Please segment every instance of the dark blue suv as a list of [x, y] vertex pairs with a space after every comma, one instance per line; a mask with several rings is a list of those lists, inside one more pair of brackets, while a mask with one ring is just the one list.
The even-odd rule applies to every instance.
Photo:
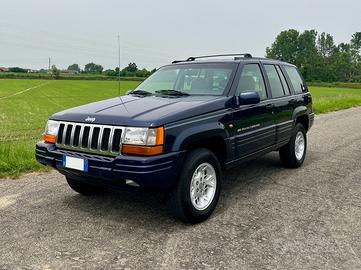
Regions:
[[197, 223], [209, 217], [215, 208], [220, 194], [222, 175], [222, 171], [275, 150], [279, 151], [281, 163], [289, 167], [300, 167], [306, 156], [307, 139], [306, 134], [313, 124], [312, 99], [305, 82], [294, 65], [270, 59], [254, 58], [249, 54], [225, 55], [193, 57], [162, 67], [127, 95], [85, 105], [57, 113], [50, 117], [44, 135], [44, 140], [36, 144], [36, 157], [39, 162], [51, 166], [64, 174], [70, 187], [81, 194], [88, 195], [96, 193], [102, 189], [129, 186], [166, 189], [169, 193], [169, 204], [175, 215], [186, 222]]

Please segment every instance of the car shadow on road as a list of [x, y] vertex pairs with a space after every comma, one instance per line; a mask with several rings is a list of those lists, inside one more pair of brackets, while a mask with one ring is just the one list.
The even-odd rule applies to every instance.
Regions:
[[[68, 196], [64, 197], [63, 203], [68, 207], [79, 212], [79, 216], [87, 215], [87, 217], [102, 218], [104, 223], [121, 223], [130, 226], [144, 226], [148, 229], [151, 227], [160, 229], [171, 225], [182, 224], [173, 218], [166, 205], [167, 196], [164, 192], [148, 191], [143, 190], [131, 191], [120, 190], [115, 192], [108, 192], [95, 196], [87, 197], [71, 192]], [[272, 153], [265, 156], [241, 165], [224, 173], [222, 188], [222, 193], [219, 206], [216, 210], [216, 215], [228, 210], [227, 207], [234, 199], [234, 190], [241, 190], [251, 184], [259, 188], [266, 184], [268, 180], [264, 176], [270, 174], [276, 174], [283, 169], [276, 154]]]

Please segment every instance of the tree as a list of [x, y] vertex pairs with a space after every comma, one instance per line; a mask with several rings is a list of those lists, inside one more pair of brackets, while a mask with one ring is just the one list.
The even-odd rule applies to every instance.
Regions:
[[104, 74], [108, 76], [117, 76], [118, 74], [115, 70], [109, 69], [105, 71], [104, 70]]
[[85, 73], [102, 73], [103, 69], [104, 68], [100, 65], [98, 65], [94, 63], [90, 63], [86, 64], [84, 69]]
[[317, 80], [326, 81], [333, 81], [337, 80], [337, 76], [335, 72], [335, 64], [337, 56], [337, 48], [334, 42], [333, 36], [327, 33], [323, 32], [318, 36], [317, 41], [317, 48], [320, 58], [317, 64], [318, 72], [314, 75], [317, 76]]
[[319, 54], [316, 46], [317, 32], [314, 30], [306, 30], [298, 36], [297, 44], [297, 48], [295, 64], [301, 68], [301, 72], [306, 80], [311, 80], [316, 79], [317, 75], [317, 71], [316, 71], [319, 61], [320, 63], [321, 58]]
[[28, 71], [29, 70], [18, 67], [11, 67], [7, 70], [10, 72], [19, 73], [27, 73]]
[[67, 69], [68, 70], [72, 70], [80, 72], [80, 68], [78, 64], [71, 64], [73, 65], [69, 65]]
[[323, 58], [328, 57], [330, 57], [334, 52], [336, 47], [334, 43], [333, 37], [331, 35], [324, 32], [318, 36], [317, 43], [317, 48], [320, 54]]
[[361, 32], [357, 32], [352, 35], [351, 43], [351, 47], [352, 51], [351, 51], [354, 64], [354, 68], [356, 69], [356, 80], [361, 81]]
[[290, 30], [283, 31], [277, 36], [275, 41], [271, 46], [266, 48], [266, 54], [268, 58], [272, 58], [281, 60], [295, 64], [296, 64], [297, 54], [296, 56], [295, 52], [298, 52], [298, 41], [299, 33], [298, 31], [294, 29], [290, 29]]
[[131, 72], [136, 72], [138, 69], [136, 64], [134, 63], [129, 63], [127, 67], [126, 66], [126, 71]]
[[51, 74], [54, 79], [58, 79], [60, 76], [60, 72], [55, 65], [52, 65], [51, 70]]
[[149, 76], [150, 74], [150, 72], [144, 68], [141, 70], [137, 70], [135, 73], [136, 77], [144, 77], [144, 78]]
[[318, 53], [316, 45], [317, 32], [314, 30], [307, 30], [301, 33], [294, 29], [289, 29], [291, 30], [282, 31], [276, 38], [275, 42], [270, 46], [272, 47], [266, 49], [267, 57], [282, 60], [296, 65], [300, 67], [302, 73], [306, 80], [310, 79], [314, 79], [314, 70], [316, 67], [316, 62], [319, 61]]
[[307, 30], [301, 33], [293, 29], [282, 31], [276, 38], [270, 47], [266, 49], [267, 57], [283, 60], [297, 65], [306, 80], [337, 81], [361, 81], [361, 32], [357, 32], [353, 34], [350, 43], [341, 43], [336, 45], [332, 36], [326, 33], [317, 34], [316, 30]]

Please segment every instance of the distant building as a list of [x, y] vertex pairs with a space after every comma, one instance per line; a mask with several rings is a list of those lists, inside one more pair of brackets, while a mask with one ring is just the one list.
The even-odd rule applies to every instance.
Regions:
[[61, 73], [66, 74], [79, 74], [79, 71], [75, 70], [62, 70]]
[[4, 67], [0, 67], [0, 72], [8, 72], [9, 70], [9, 69]]

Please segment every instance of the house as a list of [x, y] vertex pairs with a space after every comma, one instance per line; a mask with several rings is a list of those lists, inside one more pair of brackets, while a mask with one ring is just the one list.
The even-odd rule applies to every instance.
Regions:
[[64, 74], [79, 74], [79, 71], [75, 70], [62, 70], [61, 73]]
[[4, 67], [0, 67], [0, 72], [8, 72], [9, 70], [9, 69]]

